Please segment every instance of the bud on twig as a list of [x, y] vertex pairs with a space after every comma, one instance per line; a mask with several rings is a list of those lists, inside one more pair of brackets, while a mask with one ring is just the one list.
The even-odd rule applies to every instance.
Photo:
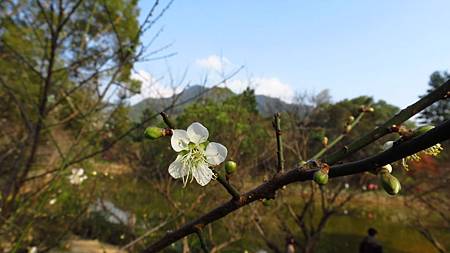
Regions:
[[321, 170], [319, 170], [314, 173], [314, 177], [313, 178], [316, 183], [320, 185], [324, 185], [328, 183], [328, 174]]
[[147, 138], [152, 139], [157, 139], [163, 136], [164, 132], [164, 129], [156, 127], [149, 127], [145, 129], [144, 134]]
[[225, 170], [227, 175], [230, 175], [234, 173], [237, 169], [237, 163], [233, 161], [227, 161], [225, 164]]
[[392, 173], [392, 166], [389, 164], [385, 164], [387, 165], [382, 166], [380, 170], [380, 172], [383, 171], [387, 171], [388, 173]]
[[383, 171], [379, 173], [380, 181], [383, 188], [388, 194], [392, 195], [396, 195], [401, 189], [401, 185], [398, 179], [386, 171]]
[[172, 130], [170, 129], [166, 129], [152, 126], [145, 129], [144, 133], [145, 137], [149, 138], [150, 139], [157, 139], [161, 137], [168, 136], [172, 135]]
[[322, 140], [322, 142], [323, 146], [327, 146], [328, 144], [328, 137], [324, 136]]
[[361, 112], [366, 112], [364, 113], [372, 112], [370, 113], [374, 112], [374, 108], [370, 106], [361, 106], [360, 109]]
[[345, 133], [347, 134], [352, 130], [352, 126], [351, 125], [347, 125], [345, 129]]
[[313, 179], [316, 183], [320, 185], [324, 185], [328, 183], [328, 179], [329, 165], [324, 163], [320, 169], [314, 173]]

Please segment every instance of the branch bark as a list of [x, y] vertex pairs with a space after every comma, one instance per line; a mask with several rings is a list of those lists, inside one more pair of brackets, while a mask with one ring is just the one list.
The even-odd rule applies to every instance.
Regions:
[[[266, 198], [273, 195], [276, 191], [284, 186], [292, 183], [312, 180], [314, 174], [317, 169], [309, 170], [305, 170], [302, 168], [294, 168], [284, 173], [277, 174], [273, 178], [241, 196], [239, 200], [231, 200], [214, 209], [208, 213], [186, 224], [178, 229], [168, 233], [162, 238], [151, 245], [142, 251], [146, 253], [155, 252], [163, 249], [172, 243], [188, 235], [196, 232], [196, 228], [204, 226], [223, 217], [244, 206], [248, 205], [257, 200]], [[411, 155], [445, 140], [450, 139], [450, 119], [425, 134], [404, 142], [386, 151], [374, 156], [359, 161], [338, 165], [332, 166], [329, 173], [330, 178], [345, 176], [369, 171], [386, 164], [391, 163], [407, 156]]]
[[378, 127], [358, 140], [328, 156], [325, 160], [328, 164], [333, 164], [339, 161], [362, 148], [366, 146], [385, 135], [391, 133], [391, 127], [394, 125], [399, 125], [435, 102], [446, 98], [448, 93], [450, 90], [450, 80], [448, 80], [439, 87], [422, 98], [415, 103], [402, 110], [389, 120], [381, 126]]

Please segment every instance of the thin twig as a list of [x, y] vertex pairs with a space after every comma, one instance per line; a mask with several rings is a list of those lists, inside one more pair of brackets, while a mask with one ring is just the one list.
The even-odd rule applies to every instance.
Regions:
[[160, 112], [161, 117], [162, 115], [163, 120], [167, 126], [171, 129], [175, 129], [175, 127], [173, 123], [170, 119], [168, 115], [164, 112]]
[[197, 235], [199, 239], [200, 245], [202, 249], [205, 252], [203, 253], [208, 253], [209, 251], [209, 250], [207, 246], [206, 242], [203, 236], [202, 235], [202, 230], [200, 228], [196, 227], [196, 231], [195, 232]]
[[227, 191], [233, 198], [233, 199], [237, 200], [240, 198], [240, 194], [238, 190], [231, 185], [224, 176], [218, 173], [216, 179]]
[[281, 134], [281, 124], [280, 113], [276, 113], [274, 116], [273, 122], [273, 126], [276, 134], [277, 146], [277, 153], [278, 163], [277, 172], [280, 173], [284, 172], [284, 156], [282, 139]]
[[[311, 160], [316, 160], [320, 158], [325, 153], [333, 147], [343, 139], [349, 132], [343, 132], [335, 139], [332, 142], [327, 145], [312, 157]], [[354, 121], [349, 125], [350, 127], [350, 131], [358, 124], [366, 112], [365, 111], [361, 111], [360, 113]]]
[[445, 98], [450, 90], [450, 80], [447, 80], [446, 82], [413, 104], [402, 110], [387, 121], [383, 125], [376, 128], [355, 141], [332, 154], [326, 158], [326, 163], [333, 164], [337, 162], [359, 150], [368, 145], [387, 134], [391, 133], [391, 127], [394, 125], [399, 125], [435, 102]]
[[175, 220], [182, 215], [180, 214], [178, 214], [178, 215], [171, 219], [165, 221], [161, 223], [157, 226], [147, 231], [143, 234], [134, 240], [122, 247], [120, 250], [125, 250], [131, 247], [146, 237], [153, 233], [157, 231], [169, 223]]
[[[240, 208], [249, 204], [257, 200], [266, 198], [284, 186], [295, 182], [308, 181], [312, 180], [313, 176], [317, 169], [309, 170], [294, 168], [273, 178], [241, 196], [240, 201], [236, 201], [232, 200], [225, 203], [206, 214], [188, 223], [176, 230], [168, 233], [162, 238], [142, 251], [146, 253], [157, 252], [163, 249], [172, 243], [188, 235], [196, 232], [195, 228], [199, 226], [204, 226], [214, 221], [218, 220]], [[450, 120], [447, 121], [422, 135], [394, 146], [394, 147], [379, 154], [362, 160], [345, 164], [331, 166], [329, 177], [331, 178], [356, 174], [365, 172], [381, 166], [398, 160], [418, 152], [450, 138]]]

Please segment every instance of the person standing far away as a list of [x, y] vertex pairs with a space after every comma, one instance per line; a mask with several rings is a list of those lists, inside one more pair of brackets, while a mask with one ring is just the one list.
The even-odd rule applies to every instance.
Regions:
[[359, 251], [359, 253], [382, 253], [383, 251], [381, 244], [378, 242], [376, 238], [377, 230], [373, 228], [369, 228], [368, 231], [368, 236], [365, 237], [360, 244]]

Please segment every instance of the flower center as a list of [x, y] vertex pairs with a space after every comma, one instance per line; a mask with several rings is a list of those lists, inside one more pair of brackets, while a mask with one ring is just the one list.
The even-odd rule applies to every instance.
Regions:
[[188, 148], [188, 150], [182, 152], [181, 162], [182, 162], [184, 167], [187, 168], [187, 175], [183, 178], [184, 186], [189, 180], [189, 178], [192, 182], [193, 178], [193, 170], [199, 167], [200, 164], [207, 164], [207, 162], [205, 154], [205, 148], [203, 144], [199, 144], [189, 143]]
[[206, 163], [206, 159], [205, 152], [203, 145], [198, 145], [193, 143], [189, 143], [188, 148], [188, 149], [184, 155], [183, 153], [182, 159], [181, 159], [184, 165], [185, 166], [191, 170], [197, 167], [198, 167], [198, 165], [202, 163]]

